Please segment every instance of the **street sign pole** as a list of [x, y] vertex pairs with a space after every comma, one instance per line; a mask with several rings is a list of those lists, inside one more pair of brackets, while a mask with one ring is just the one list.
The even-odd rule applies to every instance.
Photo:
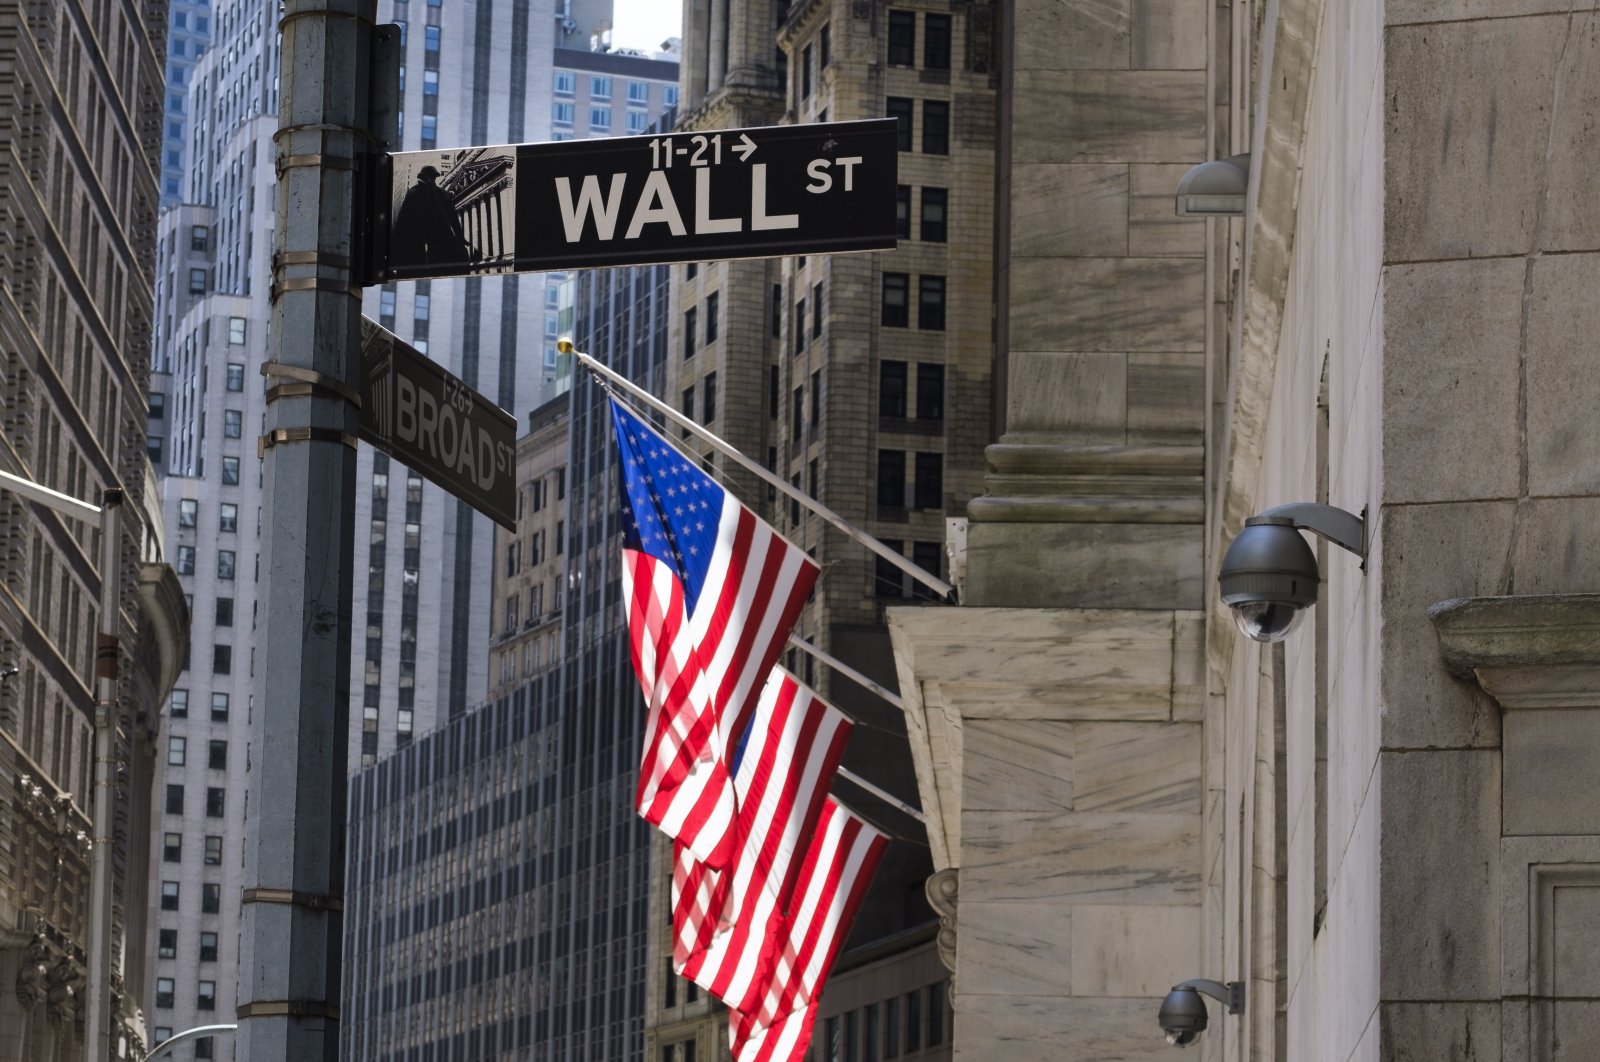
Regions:
[[279, 130], [274, 138], [277, 186], [267, 401], [267, 433], [261, 440], [264, 482], [260, 575], [263, 635], [253, 661], [255, 698], [247, 795], [237, 1020], [239, 1057], [249, 1062], [336, 1062], [339, 1046], [353, 544], [360, 319], [358, 264], [359, 183], [371, 152], [368, 70], [376, 0], [286, 0], [279, 26], [283, 41]]

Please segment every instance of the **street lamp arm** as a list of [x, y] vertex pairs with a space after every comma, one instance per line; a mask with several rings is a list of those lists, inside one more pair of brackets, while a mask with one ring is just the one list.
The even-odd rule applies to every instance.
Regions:
[[99, 523], [101, 508], [59, 492], [35, 482], [0, 470], [0, 486], [62, 514], [84, 522]]
[[236, 1024], [218, 1024], [192, 1028], [178, 1033], [159, 1044], [141, 1059], [140, 1062], [151, 1062], [159, 1055], [186, 1041], [223, 1032], [232, 1032], [236, 1030]]

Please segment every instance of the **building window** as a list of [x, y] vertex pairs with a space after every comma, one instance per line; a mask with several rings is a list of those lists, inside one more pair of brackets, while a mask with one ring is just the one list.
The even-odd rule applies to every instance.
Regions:
[[912, 191], [909, 185], [898, 185], [896, 191], [896, 234], [898, 239], [911, 239], [911, 205]]
[[424, 114], [421, 119], [420, 136], [424, 148], [434, 148], [437, 137], [437, 116]]
[[192, 529], [197, 527], [198, 502], [194, 499], [181, 499], [179, 505], [179, 516], [178, 525], [180, 529]]
[[244, 368], [243, 363], [228, 363], [226, 367], [226, 389], [230, 392], [243, 392]]
[[905, 996], [906, 1006], [906, 1052], [911, 1053], [921, 1050], [922, 1045], [921, 1026], [922, 1020], [921, 997], [921, 989], [910, 992]]
[[242, 317], [234, 316], [229, 318], [228, 329], [229, 345], [243, 345], [246, 340], [246, 320]]
[[673, 107], [677, 105], [679, 98], [678, 86], [675, 84], [669, 84], [663, 87], [663, 104], [668, 107]]
[[170, 766], [183, 766], [186, 761], [186, 738], [181, 736], [170, 736], [166, 762]]
[[913, 150], [913, 112], [914, 102], [911, 98], [888, 97], [886, 107], [886, 116], [897, 119], [899, 123], [897, 130], [897, 150], [907, 152]]
[[806, 300], [802, 298], [796, 301], [792, 326], [794, 342], [794, 353], [798, 354], [805, 350], [806, 344]]
[[928, 986], [928, 1015], [927, 1042], [930, 1047], [942, 1044], [944, 1039], [945, 1023], [945, 987], [943, 981]]
[[229, 694], [225, 692], [213, 692], [211, 695], [210, 716], [212, 722], [226, 722], [229, 717]]
[[812, 339], [820, 338], [822, 333], [823, 317], [823, 283], [819, 281], [812, 286], [812, 320], [811, 329]]
[[804, 387], [794, 388], [792, 399], [791, 441], [796, 443], [802, 440], [804, 429], [803, 421], [804, 403]]
[[825, 68], [831, 64], [831, 23], [824, 23], [819, 32], [819, 68]]
[[612, 99], [612, 78], [603, 76], [590, 76], [590, 95], [592, 99], [608, 100]]
[[924, 102], [923, 113], [922, 152], [926, 154], [947, 155], [949, 151], [949, 103], [942, 101], [928, 100]]
[[607, 132], [611, 129], [611, 111], [609, 107], [591, 107], [589, 114], [589, 125], [592, 131]]
[[436, 97], [439, 93], [439, 71], [428, 69], [423, 71], [423, 96], [428, 97]]
[[554, 92], [559, 95], [573, 95], [575, 91], [575, 75], [572, 71], [560, 70], [554, 73]]
[[[682, 391], [682, 412], [687, 419], [693, 420], [695, 416], [694, 408], [695, 404], [695, 390], [692, 385]], [[687, 427], [683, 427], [680, 434], [684, 438], [688, 438], [691, 433]]]
[[231, 674], [231, 646], [223, 645], [214, 645], [212, 673], [216, 675], [224, 675]]
[[223, 838], [219, 835], [206, 835], [204, 841], [204, 865], [221, 865], [223, 856]]
[[905, 507], [906, 454], [904, 450], [878, 450], [877, 459], [877, 504], [882, 507], [898, 509]]
[[215, 1011], [216, 999], [216, 985], [214, 981], [200, 980], [198, 984], [197, 995], [197, 1009], [204, 1011]]
[[553, 122], [558, 125], [571, 126], [575, 119], [575, 104], [570, 101], [558, 101], [553, 104]]
[[191, 229], [191, 252], [202, 253], [208, 251], [209, 241], [209, 230], [207, 225], [193, 225]]
[[894, 997], [884, 1002], [884, 1010], [885, 1018], [884, 1055], [885, 1059], [893, 1059], [899, 1056], [900, 1029], [899, 1020], [899, 997]]
[[771, 310], [771, 336], [778, 339], [781, 335], [783, 310], [785, 303], [782, 285], [775, 283], [772, 287]]
[[717, 375], [714, 371], [707, 374], [703, 382], [702, 393], [703, 397], [702, 406], [703, 423], [710, 425], [714, 420], [716, 413], [716, 397]]
[[188, 290], [190, 294], [198, 295], [206, 293], [207, 288], [207, 271], [203, 268], [190, 268]]
[[649, 117], [645, 112], [635, 111], [629, 111], [626, 116], [626, 127], [629, 134], [636, 135], [646, 133], [649, 123]]
[[235, 456], [223, 456], [222, 461], [222, 481], [224, 485], [238, 485], [240, 472], [239, 458]]
[[166, 832], [163, 836], [163, 862], [170, 863], [181, 863], [182, 833]]
[[439, 53], [441, 44], [441, 28], [436, 25], [425, 26], [425, 52]]
[[206, 799], [206, 817], [221, 818], [225, 816], [226, 790], [220, 787], [208, 787]]
[[158, 958], [165, 959], [176, 958], [177, 942], [177, 929], [160, 929], [158, 936]]
[[780, 412], [780, 371], [777, 365], [769, 366], [769, 418], [776, 420]]
[[202, 913], [215, 914], [220, 912], [221, 885], [213, 883], [202, 884]]
[[800, 97], [802, 101], [809, 99], [812, 93], [813, 73], [813, 50], [812, 45], [808, 43], [802, 48], [800, 67], [801, 88]]
[[174, 688], [171, 693], [169, 700], [169, 717], [176, 718], [188, 718], [188, 710], [189, 690], [180, 688]]
[[199, 962], [216, 962], [218, 958], [218, 936], [216, 932], [203, 931], [200, 935]]
[[936, 453], [919, 452], [916, 456], [915, 467], [915, 507], [919, 509], [937, 509], [942, 507], [943, 501], [942, 478], [942, 454]]
[[[937, 542], [912, 542], [912, 559], [917, 566], [935, 576], [940, 576], [943, 553], [942, 545]], [[931, 588], [924, 586], [921, 582], [913, 580], [913, 595], [933, 600], [938, 597]]]
[[240, 438], [242, 434], [242, 411], [236, 410], [224, 410], [224, 438]]
[[156, 978], [156, 999], [155, 1006], [160, 1009], [171, 1009], [174, 1005], [175, 983], [173, 978]]
[[230, 581], [235, 578], [236, 564], [236, 552], [231, 550], [219, 550], [217, 561], [217, 576], [219, 580]]
[[148, 412], [148, 420], [163, 420], [165, 416], [165, 394], [156, 392], [149, 395]]
[[705, 343], [709, 345], [717, 340], [719, 332], [718, 326], [720, 293], [714, 292], [708, 295], [706, 301]]
[[947, 242], [947, 205], [948, 193], [946, 188], [923, 187], [922, 192], [922, 205], [920, 237], [923, 241], [934, 242]]
[[945, 278], [941, 276], [920, 276], [919, 281], [919, 302], [918, 325], [919, 329], [943, 331], [945, 327]]
[[175, 567], [178, 574], [183, 575], [192, 575], [195, 569], [196, 551], [193, 546], [180, 545], [177, 549]]
[[226, 597], [220, 597], [216, 599], [215, 626], [222, 627], [233, 627], [234, 605], [234, 599]]
[[179, 815], [183, 814], [184, 796], [184, 785], [170, 783], [166, 785], [164, 806], [165, 814]]
[[909, 321], [908, 301], [909, 295], [909, 277], [907, 273], [893, 272], [885, 272], [882, 276], [882, 291], [881, 324], [886, 327], [908, 327]]
[[887, 61], [889, 65], [910, 66], [914, 65], [915, 49], [915, 13], [908, 11], [897, 11], [891, 10], [888, 15], [888, 34]]
[[208, 769], [221, 771], [227, 769], [227, 749], [228, 745], [227, 740], [213, 739], [208, 741]]
[[696, 326], [698, 310], [694, 306], [684, 311], [684, 358], [687, 359], [692, 357], [696, 349]]
[[930, 13], [925, 15], [924, 32], [924, 57], [923, 64], [926, 69], [945, 70], [950, 69], [951, 51], [951, 16], [947, 14], [936, 14]]
[[813, 372], [810, 379], [811, 393], [810, 412], [813, 425], [820, 424], [822, 419], [822, 394], [821, 371], [820, 369]]
[[224, 502], [219, 505], [219, 532], [237, 532], [237, 514], [238, 508], [236, 503]]
[[162, 910], [173, 911], [179, 910], [180, 898], [180, 884], [175, 881], [161, 881], [161, 900], [160, 905]]
[[928, 363], [919, 363], [917, 373], [917, 398], [916, 415], [919, 420], [942, 420], [944, 416], [944, 393], [945, 369], [943, 365]]

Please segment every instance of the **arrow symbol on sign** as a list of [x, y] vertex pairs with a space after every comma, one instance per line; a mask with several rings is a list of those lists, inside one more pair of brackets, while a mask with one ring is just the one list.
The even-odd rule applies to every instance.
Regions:
[[731, 146], [730, 150], [738, 154], [742, 162], [747, 162], [750, 155], [756, 150], [757, 146], [745, 133], [740, 132], [740, 142]]

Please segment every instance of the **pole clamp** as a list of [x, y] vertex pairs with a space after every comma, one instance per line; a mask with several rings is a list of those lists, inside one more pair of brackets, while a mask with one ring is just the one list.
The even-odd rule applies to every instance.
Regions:
[[321, 1000], [289, 1000], [285, 1001], [257, 1001], [239, 1005], [235, 1012], [239, 1019], [278, 1017], [304, 1018], [309, 1017], [321, 1018], [335, 1022], [341, 1021], [338, 1007]]
[[314, 911], [322, 911], [343, 912], [343, 898], [294, 890], [267, 888], [249, 888], [242, 891], [241, 903], [271, 903], [298, 906]]
[[292, 442], [317, 441], [342, 443], [353, 450], [357, 448], [357, 438], [349, 433], [330, 427], [298, 427], [275, 429], [258, 438], [258, 459], [264, 458], [266, 451], [275, 446]]
[[296, 383], [275, 385], [267, 390], [267, 399], [269, 403], [280, 397], [304, 396], [309, 395], [341, 398], [358, 409], [363, 405], [359, 393], [341, 380], [318, 371], [277, 361], [270, 361], [263, 364], [260, 369], [262, 375], [296, 381]]
[[277, 281], [272, 284], [269, 293], [270, 301], [275, 302], [285, 293], [304, 291], [314, 291], [348, 295], [360, 299], [363, 295], [363, 286], [330, 277], [304, 277]]

